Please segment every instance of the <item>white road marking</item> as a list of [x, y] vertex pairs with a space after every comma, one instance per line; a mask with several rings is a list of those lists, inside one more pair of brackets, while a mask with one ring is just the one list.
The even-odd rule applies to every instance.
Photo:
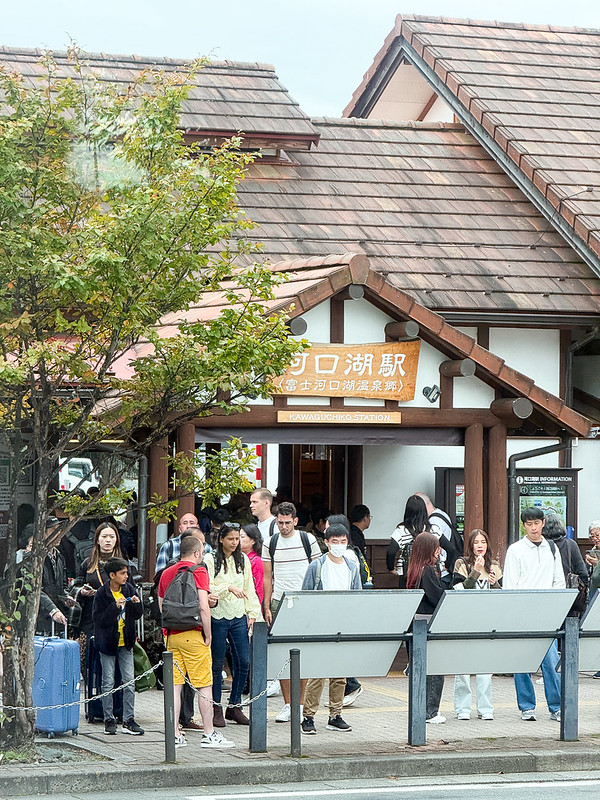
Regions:
[[[332, 789], [316, 790], [312, 789], [287, 791], [213, 795], [197, 795], [187, 796], [185, 800], [265, 800], [269, 798], [289, 798], [305, 796], [309, 793], [311, 797], [323, 797], [335, 795], [366, 795], [373, 796], [378, 794], [391, 793], [400, 794], [422, 792], [431, 792], [437, 789], [468, 790], [476, 790], [481, 793], [482, 783], [451, 784], [374, 787]], [[490, 788], [507, 788], [516, 789], [538, 787], [543, 788], [572, 786], [573, 780], [511, 782], [508, 778], [506, 781], [485, 784], [486, 793]], [[591, 786], [600, 786], [600, 780], [578, 778], [575, 782]]]

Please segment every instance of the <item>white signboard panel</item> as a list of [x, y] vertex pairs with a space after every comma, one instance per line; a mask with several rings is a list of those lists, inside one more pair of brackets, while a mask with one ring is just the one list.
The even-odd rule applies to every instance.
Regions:
[[[560, 629], [577, 591], [566, 590], [488, 590], [466, 590], [446, 592], [429, 625], [429, 632], [444, 634], [471, 633], [505, 633], [554, 631]], [[427, 647], [427, 674], [462, 674], [532, 672], [537, 670], [553, 639], [549, 637], [544, 639], [488, 639], [465, 641], [447, 640], [429, 641]]]
[[[284, 596], [271, 630], [274, 636], [298, 636], [352, 634], [373, 635], [380, 634], [401, 636], [408, 630], [423, 594], [421, 590], [366, 591], [332, 592], [311, 591], [291, 593]], [[401, 639], [386, 642], [327, 642], [269, 643], [268, 648], [268, 677], [275, 677], [288, 658], [290, 648], [300, 649], [301, 674], [303, 678], [318, 677], [346, 677], [350, 672], [358, 676], [385, 676], [390, 669]], [[280, 677], [289, 678], [289, 667]]]

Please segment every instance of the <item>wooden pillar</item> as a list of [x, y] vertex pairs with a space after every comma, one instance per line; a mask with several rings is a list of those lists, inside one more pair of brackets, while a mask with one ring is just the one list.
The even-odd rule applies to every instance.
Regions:
[[347, 450], [347, 503], [346, 514], [350, 511], [353, 506], [363, 503], [363, 445], [348, 445]]
[[[165, 437], [150, 448], [149, 461], [149, 499], [156, 495], [168, 499], [168, 465], [166, 459], [168, 452], [168, 437]], [[148, 526], [147, 553], [147, 577], [153, 577], [156, 558], [156, 532], [157, 522], [149, 522]]]
[[465, 537], [475, 528], [483, 528], [484, 521], [483, 508], [483, 427], [479, 422], [467, 427], [465, 431], [464, 463], [465, 481]]
[[[182, 452], [192, 457], [195, 450], [195, 425], [191, 422], [187, 422], [179, 426], [177, 430], [177, 452]], [[177, 486], [176, 493], [179, 498], [178, 509], [178, 520], [186, 513], [195, 513], [195, 495]]]
[[499, 424], [489, 428], [488, 441], [488, 462], [487, 503], [487, 530], [494, 556], [503, 562], [507, 544], [508, 510], [507, 459], [507, 430], [505, 425]]

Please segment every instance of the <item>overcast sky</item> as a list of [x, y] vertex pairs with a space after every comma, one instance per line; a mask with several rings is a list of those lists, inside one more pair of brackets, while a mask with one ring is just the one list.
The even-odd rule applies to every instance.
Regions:
[[295, 2], [280, 0], [182, 0], [178, 3], [154, 0], [1, 0], [0, 44], [12, 47], [44, 47], [63, 50], [71, 37], [87, 51], [192, 58], [203, 54], [216, 58], [274, 64], [282, 82], [310, 116], [339, 116], [393, 25], [397, 13], [413, 13], [452, 17], [600, 28], [600, 4], [589, 0], [506, 0], [500, 3], [488, 0], [302, 0]]

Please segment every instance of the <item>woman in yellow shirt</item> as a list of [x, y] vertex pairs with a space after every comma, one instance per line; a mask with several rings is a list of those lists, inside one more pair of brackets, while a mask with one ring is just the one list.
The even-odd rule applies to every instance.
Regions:
[[[262, 618], [258, 598], [255, 590], [250, 560], [241, 551], [239, 527], [238, 523], [225, 523], [220, 530], [216, 553], [206, 555], [204, 560], [210, 577], [211, 593], [218, 596], [218, 604], [211, 609], [213, 693], [215, 727], [225, 727], [225, 719], [243, 725], [249, 725], [249, 720], [239, 706], [249, 668], [249, 635], [256, 620]], [[229, 703], [224, 716], [221, 704], [222, 682], [222, 673], [227, 643], [229, 643], [233, 666], [233, 680]]]

